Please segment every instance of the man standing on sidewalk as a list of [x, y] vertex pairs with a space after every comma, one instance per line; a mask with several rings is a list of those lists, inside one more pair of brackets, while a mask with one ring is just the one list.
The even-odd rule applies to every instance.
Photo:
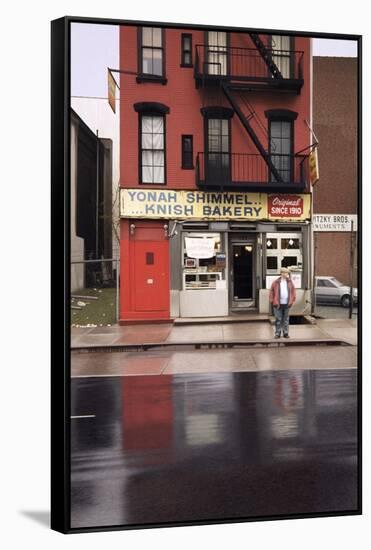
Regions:
[[294, 303], [296, 299], [296, 291], [293, 283], [289, 277], [289, 270], [286, 268], [281, 268], [280, 273], [280, 277], [273, 282], [271, 286], [269, 298], [270, 302], [272, 305], [275, 318], [275, 338], [280, 338], [281, 333], [281, 329], [285, 338], [289, 338], [289, 309]]

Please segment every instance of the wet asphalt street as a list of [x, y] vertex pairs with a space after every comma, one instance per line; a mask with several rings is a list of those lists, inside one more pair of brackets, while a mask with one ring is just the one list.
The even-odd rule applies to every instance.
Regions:
[[94, 376], [72, 379], [71, 460], [71, 527], [89, 527], [248, 518], [261, 516], [338, 511], [355, 511], [357, 507], [357, 449], [356, 428], [357, 370], [353, 369], [292, 369], [285, 370], [148, 375], [144, 376]]

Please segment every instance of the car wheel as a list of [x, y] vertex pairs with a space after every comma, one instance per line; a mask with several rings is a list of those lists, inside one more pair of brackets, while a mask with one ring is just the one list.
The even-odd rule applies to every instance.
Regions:
[[350, 296], [348, 295], [343, 295], [341, 299], [341, 303], [342, 307], [347, 308], [349, 307], [350, 303]]

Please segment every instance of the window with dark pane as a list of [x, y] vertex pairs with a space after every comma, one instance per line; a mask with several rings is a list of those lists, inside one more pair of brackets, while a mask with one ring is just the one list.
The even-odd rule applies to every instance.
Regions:
[[275, 238], [267, 238], [266, 243], [267, 249], [270, 250], [277, 249], [277, 239]]
[[281, 267], [289, 268], [289, 267], [298, 265], [298, 258], [295, 256], [284, 256], [282, 259], [281, 263]]
[[184, 67], [192, 67], [192, 35], [190, 34], [182, 34], [181, 43], [181, 65]]
[[[273, 164], [279, 173], [283, 181], [287, 183], [291, 181], [292, 151], [292, 122], [285, 120], [270, 120], [270, 147], [271, 159]], [[276, 181], [273, 175], [272, 176], [272, 181]]]
[[228, 174], [230, 160], [229, 143], [229, 121], [226, 119], [214, 119], [210, 118], [208, 121], [208, 137], [207, 166], [209, 176], [222, 178], [226, 178]]
[[284, 249], [299, 249], [300, 247], [300, 242], [298, 238], [283, 238], [281, 241], [281, 248]]
[[161, 28], [149, 27], [144, 27], [142, 30], [141, 52], [142, 58], [142, 73], [145, 74], [159, 76], [163, 76], [163, 31]]
[[193, 167], [193, 136], [191, 135], [182, 135], [182, 168], [185, 169], [192, 169]]
[[140, 140], [141, 148], [140, 156], [141, 160], [141, 183], [165, 183], [165, 155], [164, 132], [165, 121], [163, 116], [159, 115], [141, 115], [141, 136]]
[[275, 256], [268, 256], [267, 259], [267, 269], [270, 270], [277, 270], [278, 266], [278, 258]]
[[152, 252], [146, 252], [146, 265], [153, 265], [154, 263], [154, 253]]

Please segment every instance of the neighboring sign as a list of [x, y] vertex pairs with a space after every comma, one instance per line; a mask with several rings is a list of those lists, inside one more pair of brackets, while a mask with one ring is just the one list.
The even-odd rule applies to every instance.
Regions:
[[236, 220], [236, 219], [249, 221], [264, 220], [304, 221], [310, 219], [310, 194], [286, 195], [242, 192], [212, 192], [176, 190], [144, 189], [120, 189], [120, 216], [124, 218], [140, 218], [161, 219]]
[[314, 231], [329, 232], [350, 232], [352, 229], [352, 220], [353, 222], [353, 231], [357, 231], [357, 215], [343, 214], [314, 214], [312, 219]]
[[309, 155], [309, 175], [310, 181], [312, 185], [315, 185], [319, 179], [319, 175], [318, 156], [318, 151], [317, 146]]
[[186, 253], [188, 257], [198, 259], [206, 259], [211, 258], [215, 256], [215, 238], [201, 238], [185, 237], [185, 243]]
[[216, 267], [221, 268], [225, 268], [226, 266], [226, 254], [224, 253], [216, 253], [216, 264], [215, 262]]
[[110, 70], [108, 70], [108, 102], [114, 113], [116, 113], [116, 83], [114, 79]]

